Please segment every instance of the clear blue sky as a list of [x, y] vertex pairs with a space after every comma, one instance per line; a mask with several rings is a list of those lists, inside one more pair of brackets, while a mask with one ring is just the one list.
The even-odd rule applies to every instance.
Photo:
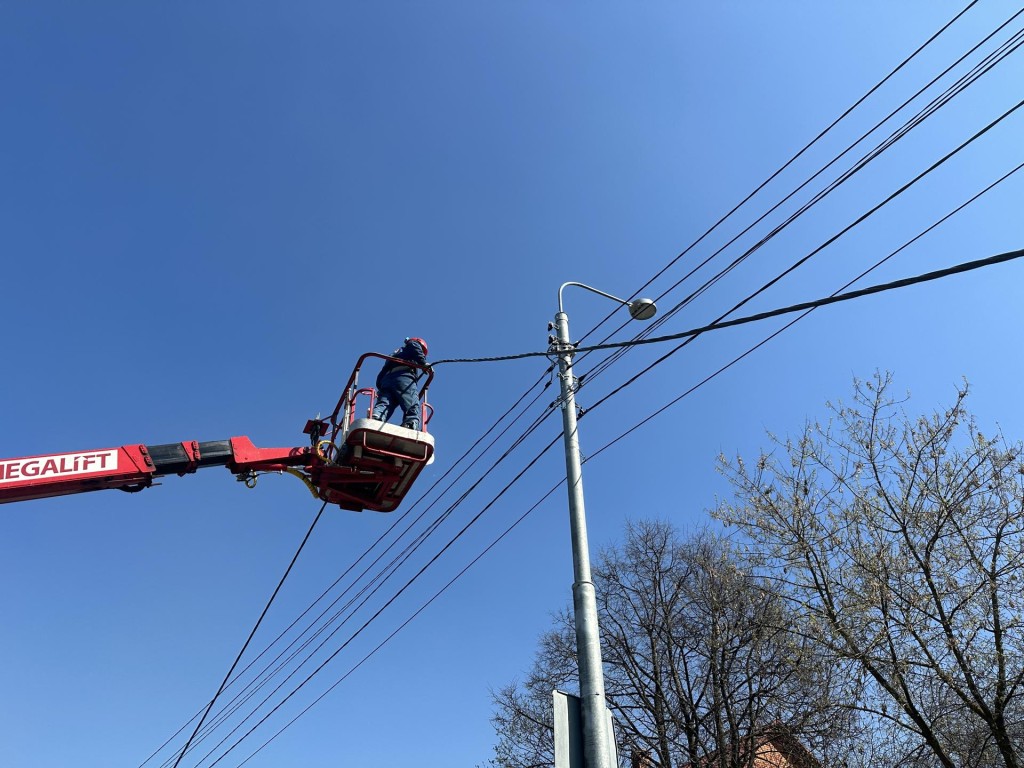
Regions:
[[[623, 296], [635, 291], [961, 9], [958, 2], [428, 2], [18, 2], [0, 4], [0, 246], [3, 252], [4, 377], [0, 456], [247, 436], [259, 445], [300, 445], [305, 419], [331, 409], [359, 353], [390, 350], [408, 334], [427, 337], [434, 359], [543, 350], [559, 284], [574, 279]], [[209, 699], [266, 602], [319, 506], [293, 477], [268, 477], [248, 491], [223, 470], [210, 469], [134, 495], [106, 492], [0, 507], [0, 766], [138, 766]], [[784, 436], [849, 392], [851, 377], [891, 368], [917, 410], [943, 405], [966, 375], [983, 426], [1021, 437], [1020, 265], [1014, 264], [820, 310], [584, 467], [593, 548], [616, 542], [627, 519], [656, 516], [696, 529], [726, 489], [714, 469], [718, 453], [755, 452], [770, 431]], [[527, 672], [538, 636], [570, 598], [571, 572], [564, 492], [551, 497], [394, 639], [248, 763], [253, 766], [475, 766], [491, 755], [490, 691]], [[1020, 54], [1009, 58], [664, 326], [664, 334], [704, 324], [819, 245], [1022, 98]], [[1021, 114], [1015, 115], [749, 305], [753, 312], [829, 294], [1024, 159]], [[1014, 3], [984, 0], [738, 215], [644, 292], [658, 295], [1013, 13]], [[293, 700], [217, 765], [237, 766], [377, 645], [552, 486], [565, 470], [553, 451]], [[425, 491], [544, 370], [543, 359], [439, 369], [433, 392], [438, 460], [419, 482]], [[587, 455], [781, 326], [777, 321], [707, 335], [586, 417], [580, 426]], [[1021, 182], [1016, 176], [863, 281], [882, 282], [1022, 247]], [[388, 528], [394, 517], [334, 510], [321, 522], [253, 644], [261, 649]], [[551, 419], [485, 481], [365, 611], [327, 646], [332, 652], [560, 431]], [[638, 348], [581, 391], [587, 407], [659, 354]], [[565, 301], [578, 339], [613, 307], [597, 296], [569, 288]], [[494, 460], [489, 454], [427, 516], [443, 511]], [[899, 126], [900, 119], [839, 165], [840, 170]], [[661, 301], [666, 310], [698, 284], [691, 280]], [[744, 250], [736, 245], [712, 263], [723, 265]]]

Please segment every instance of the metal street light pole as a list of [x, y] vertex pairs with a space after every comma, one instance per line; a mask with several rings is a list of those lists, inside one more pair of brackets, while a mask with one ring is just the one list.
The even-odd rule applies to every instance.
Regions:
[[611, 735], [605, 713], [606, 707], [596, 596], [591, 576], [590, 556], [588, 543], [575, 401], [574, 396], [576, 385], [572, 369], [573, 346], [570, 340], [567, 314], [563, 311], [562, 292], [569, 285], [581, 287], [627, 306], [633, 319], [646, 320], [654, 316], [656, 310], [653, 300], [641, 299], [629, 302], [580, 283], [569, 282], [560, 286], [558, 294], [558, 312], [555, 316], [556, 345], [555, 350], [558, 356], [566, 472], [574, 575], [573, 596], [579, 675], [585, 768], [614, 768], [610, 746]]

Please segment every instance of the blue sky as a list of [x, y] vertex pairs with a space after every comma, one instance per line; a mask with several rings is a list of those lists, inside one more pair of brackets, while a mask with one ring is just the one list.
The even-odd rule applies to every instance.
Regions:
[[[258, 445], [301, 445], [304, 420], [332, 408], [358, 355], [389, 351], [407, 335], [426, 337], [434, 360], [543, 350], [560, 283], [577, 280], [618, 295], [632, 294], [964, 7], [954, 2], [766, 3], [329, 3], [12, 3], [1, 5], [0, 246], [3, 250], [4, 406], [0, 411], [0, 456], [248, 436]], [[139, 766], [212, 696], [320, 506], [294, 478], [270, 476], [249, 491], [215, 467], [134, 495], [108, 492], [4, 506], [0, 512], [0, 765]], [[626, 520], [657, 516], [694, 530], [727, 489], [714, 470], [718, 453], [748, 453], [824, 414], [824, 402], [849, 395], [851, 378], [890, 368], [916, 411], [942, 406], [966, 376], [983, 428], [1021, 436], [1018, 263], [820, 310], [584, 466], [593, 548], [616, 542]], [[528, 670], [537, 637], [570, 598], [571, 574], [564, 492], [551, 496], [405, 629], [246, 764], [478, 766], [491, 755], [490, 692]], [[663, 334], [705, 324], [823, 242], [1022, 99], [1020, 54], [1012, 55], [663, 326]], [[744, 308], [753, 312], [829, 294], [1024, 160], [1017, 113]], [[659, 295], [1016, 11], [1013, 3], [983, 1], [730, 220], [644, 292]], [[550, 452], [316, 678], [217, 765], [239, 765], [408, 618], [547, 491], [565, 471], [559, 452]], [[544, 360], [439, 367], [431, 395], [438, 457], [412, 495], [427, 490], [545, 370]], [[581, 421], [583, 454], [597, 449], [783, 325], [773, 321], [704, 336]], [[1021, 247], [1021, 180], [1014, 176], [858, 285], [904, 277]], [[264, 648], [397, 519], [331, 509], [318, 526], [252, 646]], [[333, 652], [559, 433], [553, 417], [482, 483], [324, 652]], [[635, 350], [579, 392], [588, 407], [660, 354], [651, 347]], [[571, 287], [565, 294], [574, 338], [582, 337], [614, 306]], [[718, 257], [698, 278], [735, 257], [794, 208], [792, 204]], [[496, 459], [489, 453], [423, 519], [439, 515]], [[497, 448], [500, 453], [555, 397], [551, 386]], [[906, 112], [837, 166], [841, 170], [910, 117]], [[693, 278], [660, 302], [666, 311], [698, 284]], [[181, 764], [199, 764], [222, 733]]]

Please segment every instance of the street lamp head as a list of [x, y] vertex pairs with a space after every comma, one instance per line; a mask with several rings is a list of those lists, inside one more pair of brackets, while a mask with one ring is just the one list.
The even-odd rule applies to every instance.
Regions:
[[633, 319], [643, 321], [651, 319], [655, 316], [657, 309], [654, 301], [646, 298], [640, 298], [627, 303], [630, 314]]

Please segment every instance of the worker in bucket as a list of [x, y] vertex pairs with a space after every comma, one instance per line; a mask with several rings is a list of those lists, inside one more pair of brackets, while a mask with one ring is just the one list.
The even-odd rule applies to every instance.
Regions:
[[[389, 420], [397, 408], [401, 407], [403, 414], [402, 427], [416, 430], [420, 429], [421, 409], [417, 384], [422, 371], [392, 360], [386, 360], [376, 380], [377, 398], [370, 418], [385, 422]], [[422, 366], [427, 364], [428, 345], [422, 338], [413, 337], [405, 339], [403, 346], [393, 352], [391, 357]]]

